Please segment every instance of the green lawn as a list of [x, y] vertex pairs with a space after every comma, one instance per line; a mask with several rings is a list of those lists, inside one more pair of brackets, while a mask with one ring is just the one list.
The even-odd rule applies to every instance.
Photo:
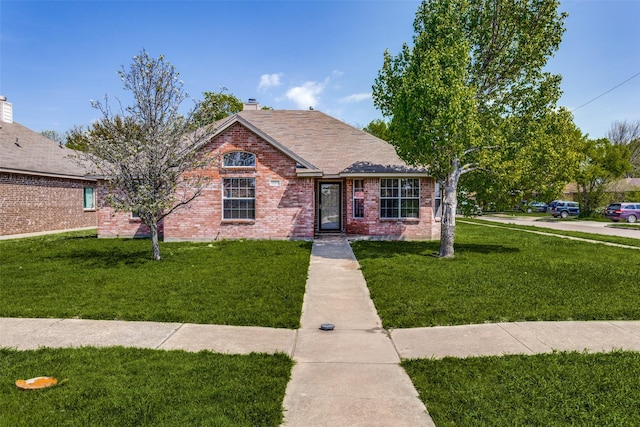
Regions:
[[438, 251], [439, 242], [396, 242], [362, 241], [354, 242], [352, 246], [366, 279], [373, 301], [386, 328], [403, 328], [507, 321], [640, 319], [640, 282], [637, 275], [640, 270], [640, 254], [638, 250], [613, 247], [460, 222], [457, 226], [455, 259], [441, 259], [431, 256]]
[[[299, 242], [265, 241], [223, 241], [210, 244], [162, 243], [163, 261], [151, 261], [149, 240], [102, 240], [87, 232], [0, 241], [0, 316], [149, 320], [298, 328], [311, 244]], [[436, 259], [439, 242], [356, 242], [352, 244], [385, 327], [408, 327], [524, 320], [640, 319], [640, 284], [636, 278], [640, 267], [640, 252], [462, 222], [458, 223], [455, 260]], [[293, 363], [286, 355], [253, 354], [248, 356], [133, 349], [84, 347], [78, 349], [0, 350], [0, 425], [25, 426], [45, 424], [66, 426], [103, 425], [189, 425], [278, 426], [282, 421], [282, 401]], [[631, 351], [605, 354], [561, 353], [538, 355], [402, 361], [437, 425], [636, 425], [640, 415], [640, 382], [634, 373], [640, 371], [640, 355]], [[19, 391], [14, 380], [49, 375], [68, 380], [64, 385], [41, 391]]]
[[[309, 242], [261, 241], [223, 241], [212, 243], [161, 243], [163, 261], [152, 261], [149, 240], [97, 239], [94, 232], [78, 232], [23, 239], [0, 241], [0, 317], [44, 317], [139, 320], [298, 328], [311, 248]], [[284, 354], [223, 355], [206, 352], [195, 353], [118, 348], [84, 348], [77, 349], [40, 349], [36, 351], [0, 350], [0, 425], [22, 426], [43, 425], [78, 426], [97, 425], [175, 426], [179, 425], [244, 426], [278, 426], [283, 421], [282, 404], [293, 361]], [[64, 385], [40, 391], [19, 391], [14, 381], [43, 375], [69, 380]]]
[[411, 378], [436, 425], [440, 427], [454, 426], [636, 426], [640, 417], [640, 381], [637, 374], [640, 369], [640, 352], [620, 352], [593, 354], [563, 352], [530, 356], [521, 355], [494, 357], [405, 360], [402, 365]]
[[108, 319], [258, 326], [288, 328], [298, 328], [312, 243], [287, 241], [222, 241], [211, 243], [161, 243], [163, 259], [158, 262], [151, 259], [150, 241], [135, 239], [97, 239], [94, 232], [78, 232], [37, 237], [0, 241], [0, 317], [22, 317]]
[[[41, 349], [33, 351], [18, 351], [0, 348], [0, 425], [5, 426], [227, 426], [278, 426], [283, 421], [282, 404], [293, 361], [281, 354], [222, 355], [204, 351], [197, 353], [124, 348], [120, 347], [100, 348], [85, 347], [78, 349]], [[19, 390], [14, 384], [17, 379], [26, 379], [38, 376], [53, 376], [61, 380], [67, 380], [63, 385], [41, 390]]]

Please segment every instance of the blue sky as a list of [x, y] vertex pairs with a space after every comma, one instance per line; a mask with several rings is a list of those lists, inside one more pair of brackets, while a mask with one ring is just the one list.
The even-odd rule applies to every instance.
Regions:
[[[261, 104], [278, 109], [306, 109], [311, 106], [355, 126], [361, 127], [382, 116], [371, 100], [371, 87], [382, 64], [382, 56], [385, 49], [396, 55], [404, 42], [411, 43], [413, 22], [419, 1], [398, 0], [268, 1], [57, 1], [1, 0], [0, 5], [0, 92], [13, 104], [14, 120], [36, 131], [53, 130], [64, 132], [75, 125], [87, 125], [100, 116], [89, 101], [105, 96], [126, 98], [117, 71], [144, 48], [152, 56], [165, 55], [166, 60], [176, 66], [192, 99], [201, 99], [204, 91], [217, 91], [223, 87], [240, 99], [256, 98]], [[640, 72], [640, 0], [602, 0], [594, 1], [573, 0], [561, 2], [561, 10], [569, 12], [563, 44], [547, 66], [549, 70], [563, 75], [563, 97], [560, 104], [574, 110], [576, 124], [593, 138], [605, 136], [615, 120], [640, 120], [640, 75], [592, 102], [587, 103]]]

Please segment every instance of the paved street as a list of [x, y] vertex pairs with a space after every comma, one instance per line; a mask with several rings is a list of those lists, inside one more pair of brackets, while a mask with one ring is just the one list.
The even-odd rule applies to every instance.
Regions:
[[[549, 215], [544, 217], [528, 216], [510, 216], [506, 214], [500, 214], [498, 215], [484, 215], [477, 218], [479, 219], [507, 224], [527, 225], [550, 229], [591, 233], [623, 237], [640, 238], [640, 229], [626, 229], [610, 227], [614, 222], [603, 222], [579, 220], [558, 220], [554, 219]], [[459, 219], [464, 220], [464, 218]]]

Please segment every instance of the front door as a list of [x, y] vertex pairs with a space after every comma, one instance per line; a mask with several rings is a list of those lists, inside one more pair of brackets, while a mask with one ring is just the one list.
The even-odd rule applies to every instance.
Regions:
[[320, 183], [319, 214], [320, 219], [319, 224], [320, 231], [340, 231], [341, 221], [341, 183]]

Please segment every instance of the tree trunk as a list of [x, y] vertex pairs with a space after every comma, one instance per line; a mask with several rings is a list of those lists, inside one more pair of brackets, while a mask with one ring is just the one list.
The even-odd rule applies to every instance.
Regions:
[[151, 232], [152, 247], [153, 255], [153, 259], [157, 261], [161, 259], [159, 244], [158, 229], [158, 227], [157, 222], [153, 222], [149, 227]]
[[582, 189], [581, 195], [582, 200], [583, 214], [589, 214], [589, 210], [591, 202], [590, 199], [590, 194], [593, 190], [593, 188], [587, 188], [586, 184]]
[[457, 187], [461, 172], [460, 168], [455, 168], [452, 172], [448, 174], [445, 181], [440, 185], [443, 187], [442, 202], [441, 236], [439, 257], [450, 258], [454, 256], [454, 244], [456, 223], [455, 219], [457, 207]]

